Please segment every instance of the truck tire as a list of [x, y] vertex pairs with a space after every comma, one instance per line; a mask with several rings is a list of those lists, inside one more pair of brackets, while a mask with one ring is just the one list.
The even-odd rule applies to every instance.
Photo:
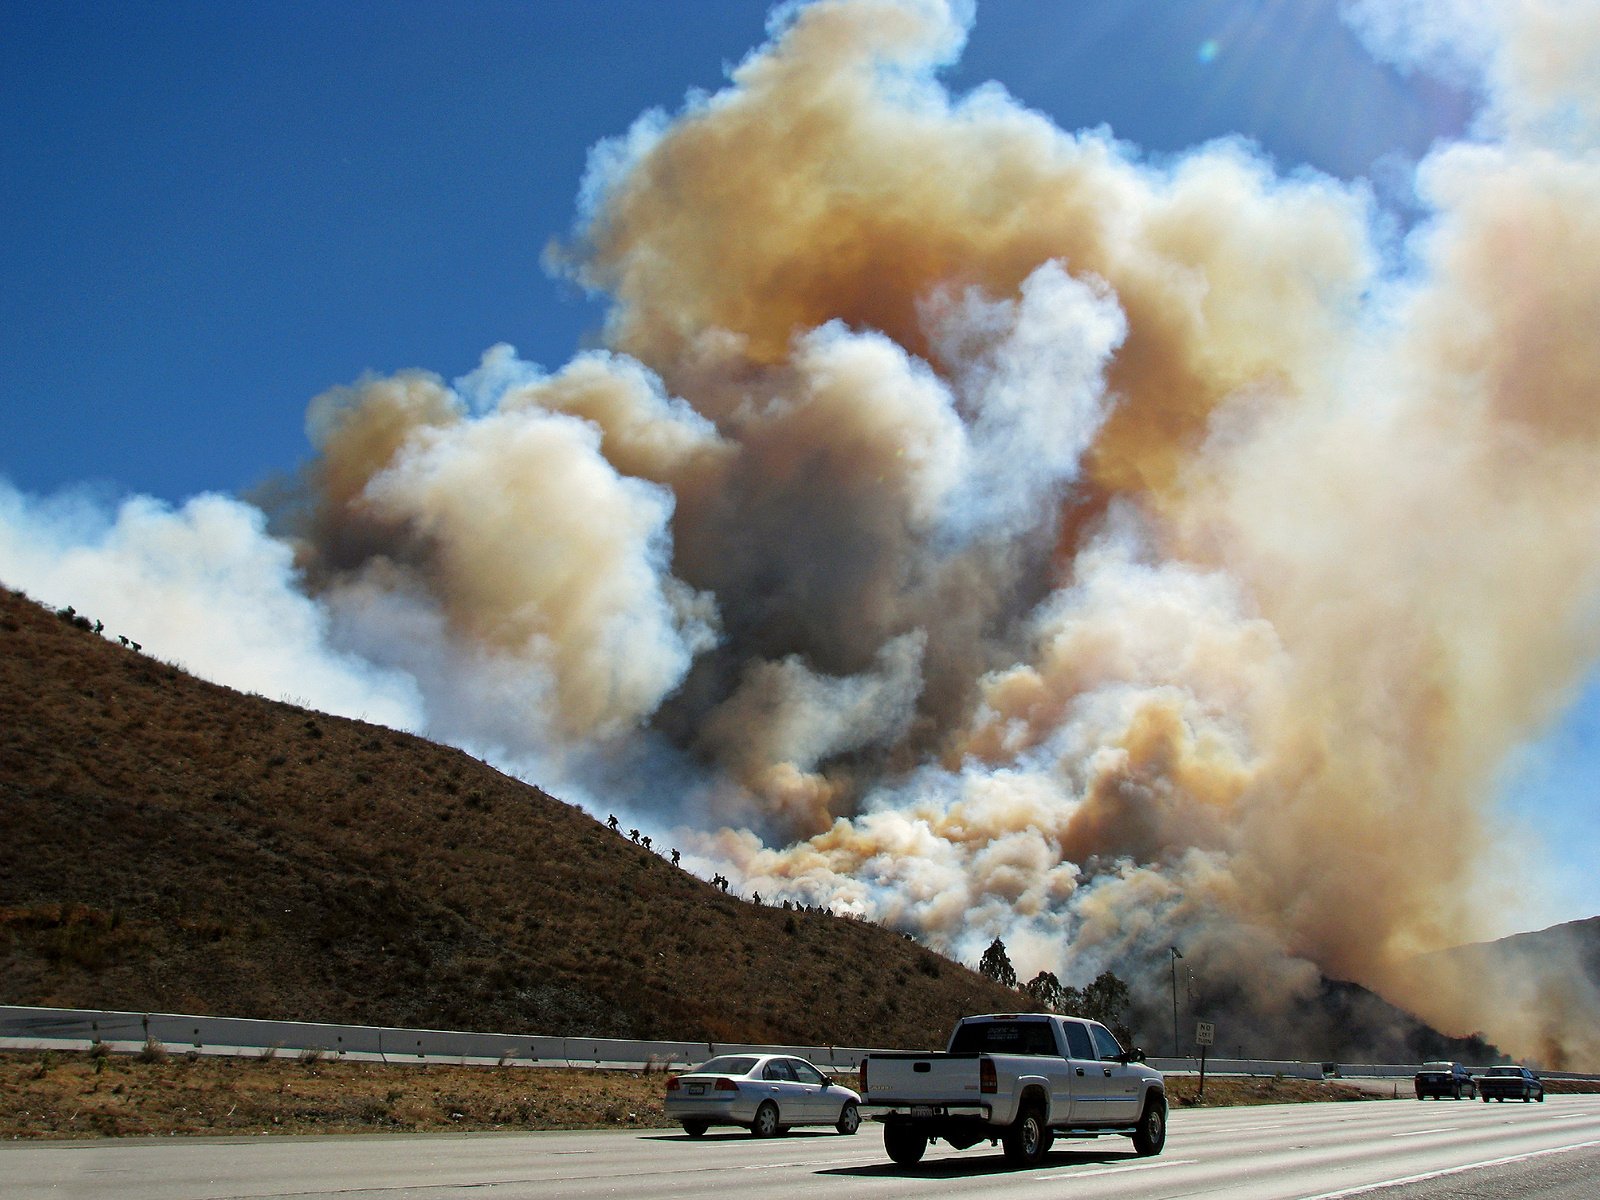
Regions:
[[1138, 1156], [1152, 1156], [1160, 1154], [1165, 1142], [1167, 1109], [1164, 1101], [1157, 1097], [1153, 1096], [1147, 1100], [1131, 1139]]
[[770, 1101], [764, 1101], [758, 1108], [751, 1126], [751, 1134], [758, 1138], [770, 1138], [776, 1136], [780, 1129], [778, 1108]]
[[838, 1133], [842, 1135], [854, 1135], [860, 1127], [860, 1118], [858, 1106], [854, 1101], [846, 1101], [841, 1110], [841, 1114], [835, 1126]]
[[920, 1161], [927, 1147], [927, 1138], [922, 1132], [908, 1125], [892, 1122], [885, 1125], [884, 1132], [885, 1150], [892, 1161], [903, 1166], [913, 1165]]
[[1033, 1167], [1042, 1163], [1048, 1148], [1047, 1130], [1043, 1110], [1036, 1105], [1030, 1103], [1024, 1107], [1014, 1123], [1006, 1129], [1002, 1139], [1005, 1157], [1014, 1167]]

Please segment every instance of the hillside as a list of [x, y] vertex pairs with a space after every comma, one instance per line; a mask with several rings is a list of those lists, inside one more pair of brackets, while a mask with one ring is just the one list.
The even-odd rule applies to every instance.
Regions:
[[460, 752], [381, 727], [327, 716], [203, 682], [3, 588], [0, 595], [0, 1003], [202, 1012], [256, 1017], [584, 1035], [912, 1046], [939, 1044], [959, 1013], [1019, 1007], [1022, 998], [896, 934], [863, 922], [757, 906], [713, 887], [585, 814]]
[[1423, 956], [1416, 960], [1419, 965], [1456, 962], [1473, 971], [1514, 972], [1527, 969], [1534, 963], [1558, 964], [1575, 979], [1586, 979], [1591, 987], [1600, 988], [1600, 915], [1587, 919], [1568, 922], [1537, 931], [1515, 934], [1493, 941], [1468, 944]]
[[1467, 1018], [1493, 1035], [1507, 1027], [1513, 1032], [1505, 1040], [1550, 1070], [1600, 1070], [1600, 916], [1491, 941], [1463, 945], [1414, 959], [1415, 976], [1421, 980], [1448, 981], [1467, 999]]

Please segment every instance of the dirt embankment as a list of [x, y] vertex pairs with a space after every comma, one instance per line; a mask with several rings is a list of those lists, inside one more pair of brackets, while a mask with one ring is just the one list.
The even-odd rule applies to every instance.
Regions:
[[[238, 1058], [39, 1052], [0, 1053], [0, 1138], [52, 1138], [105, 1136], [531, 1130], [670, 1127], [663, 1108], [664, 1076], [658, 1073], [541, 1068], [387, 1064], [290, 1057]], [[1390, 1098], [1338, 1081], [1260, 1078], [1207, 1078], [1204, 1097], [1197, 1101], [1198, 1079], [1179, 1076], [1167, 1080], [1173, 1108]], [[1549, 1081], [1550, 1092], [1600, 1091], [1600, 1085]], [[1400, 1081], [1396, 1098], [1410, 1100], [1409, 1081]]]

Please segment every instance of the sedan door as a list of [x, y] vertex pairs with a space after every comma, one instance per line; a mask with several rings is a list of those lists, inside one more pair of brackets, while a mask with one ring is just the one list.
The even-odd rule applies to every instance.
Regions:
[[832, 1124], [837, 1122], [843, 1102], [842, 1093], [829, 1093], [826, 1080], [822, 1073], [810, 1063], [800, 1059], [788, 1059], [788, 1064], [802, 1093], [806, 1121], [819, 1124]]
[[788, 1059], [775, 1058], [768, 1061], [763, 1068], [761, 1089], [765, 1096], [778, 1104], [780, 1123], [785, 1126], [809, 1121], [809, 1099], [803, 1084], [797, 1081]]

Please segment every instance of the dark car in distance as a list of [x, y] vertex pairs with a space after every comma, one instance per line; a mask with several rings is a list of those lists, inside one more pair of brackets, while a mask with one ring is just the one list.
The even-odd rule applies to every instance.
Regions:
[[1528, 1068], [1520, 1066], [1499, 1066], [1490, 1068], [1476, 1080], [1481, 1098], [1486, 1103], [1492, 1099], [1503, 1102], [1508, 1099], [1520, 1099], [1526, 1102], [1536, 1100], [1542, 1103], [1545, 1098], [1544, 1086], [1537, 1076]]
[[1422, 1069], [1413, 1077], [1416, 1099], [1422, 1100], [1431, 1096], [1438, 1100], [1447, 1097], [1459, 1100], [1464, 1098], [1471, 1099], [1476, 1095], [1476, 1086], [1467, 1068], [1461, 1064], [1452, 1062], [1431, 1062], [1423, 1064]]

